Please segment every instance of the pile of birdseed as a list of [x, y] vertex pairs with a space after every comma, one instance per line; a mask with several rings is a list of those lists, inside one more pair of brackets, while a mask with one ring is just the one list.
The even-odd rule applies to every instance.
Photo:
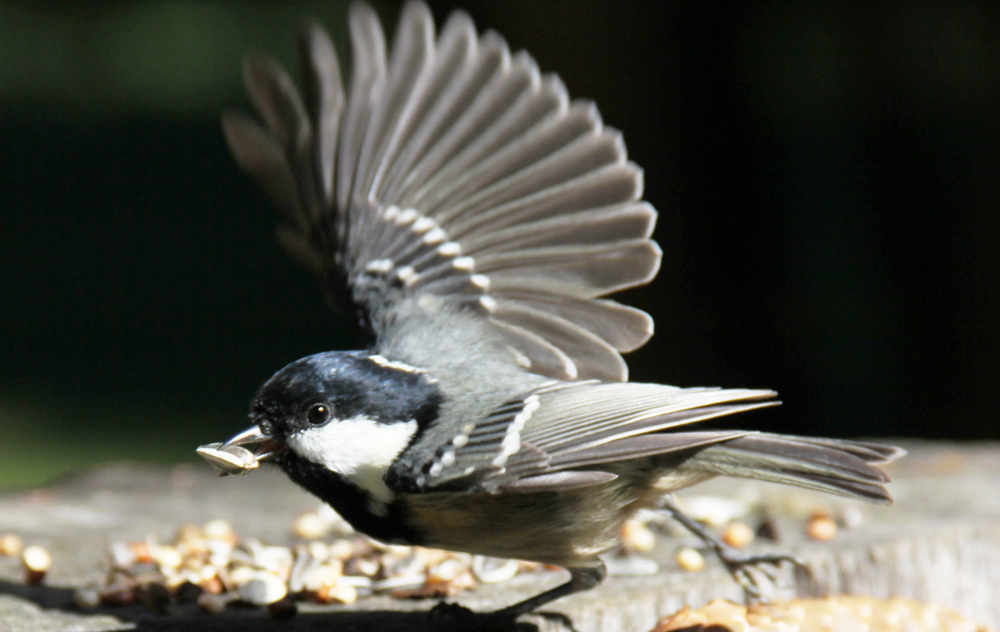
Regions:
[[[535, 563], [488, 558], [419, 547], [385, 545], [359, 535], [305, 541], [293, 547], [267, 545], [253, 538], [240, 538], [225, 520], [214, 520], [202, 526], [185, 525], [171, 543], [159, 543], [151, 538], [138, 542], [121, 542], [111, 545], [108, 573], [101, 583], [76, 589], [73, 597], [77, 605], [84, 609], [105, 605], [124, 605], [142, 601], [152, 612], [167, 613], [172, 603], [196, 601], [206, 612], [217, 613], [236, 601], [267, 608], [276, 617], [294, 614], [297, 600], [325, 604], [348, 604], [371, 594], [387, 594], [399, 598], [440, 598], [452, 596], [483, 583], [497, 583], [542, 566]], [[296, 521], [297, 531], [307, 530], [311, 518], [303, 517]]]

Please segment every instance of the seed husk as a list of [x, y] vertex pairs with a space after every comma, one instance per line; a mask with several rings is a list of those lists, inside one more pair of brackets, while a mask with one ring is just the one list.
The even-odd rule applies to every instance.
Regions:
[[727, 526], [722, 536], [723, 541], [730, 546], [738, 549], [742, 549], [749, 545], [753, 540], [755, 535], [753, 530], [749, 526], [742, 522], [738, 521], [734, 521]]
[[37, 545], [33, 545], [26, 548], [22, 551], [22, 563], [25, 570], [26, 578], [26, 583], [36, 585], [42, 583], [48, 570], [52, 567], [52, 555], [44, 548]]
[[19, 536], [15, 534], [6, 534], [0, 537], [0, 555], [5, 556], [17, 556], [23, 551], [24, 545], [23, 539]]
[[682, 547], [677, 550], [676, 556], [676, 560], [679, 566], [684, 570], [690, 572], [701, 572], [705, 567], [705, 560], [701, 553], [695, 549], [690, 547]]

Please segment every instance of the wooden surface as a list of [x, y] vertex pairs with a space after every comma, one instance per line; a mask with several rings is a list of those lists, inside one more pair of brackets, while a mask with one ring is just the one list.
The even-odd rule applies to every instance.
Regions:
[[[350, 607], [305, 607], [295, 619], [275, 622], [260, 610], [231, 608], [221, 615], [202, 614], [195, 606], [176, 608], [166, 617], [154, 616], [138, 605], [83, 613], [72, 607], [71, 588], [101, 578], [109, 542], [143, 540], [148, 533], [168, 542], [181, 524], [225, 517], [241, 534], [280, 544], [292, 541], [291, 522], [300, 512], [316, 509], [317, 501], [291, 484], [278, 471], [264, 471], [242, 478], [219, 478], [201, 464], [168, 468], [121, 463], [57, 482], [44, 489], [0, 495], [0, 534], [12, 532], [52, 550], [55, 563], [44, 587], [25, 587], [18, 561], [0, 557], [0, 630], [109, 630], [135, 626], [142, 630], [380, 630], [442, 629], [429, 623], [424, 612], [436, 602], [395, 600], [385, 597], [362, 600]], [[687, 496], [730, 496], [769, 510], [782, 534], [779, 549], [796, 553], [808, 561], [813, 574], [784, 572], [783, 579], [791, 586], [775, 591], [778, 597], [848, 593], [909, 597], [947, 605], [965, 616], [996, 628], [1000, 627], [1000, 444], [955, 445], [906, 442], [912, 454], [890, 468], [896, 507], [874, 507], [810, 492], [742, 481], [715, 480], [688, 491]], [[555, 602], [547, 611], [569, 616], [578, 632], [618, 630], [646, 632], [658, 618], [689, 604], [697, 607], [718, 596], [739, 601], [742, 592], [713, 560], [705, 572], [694, 574], [678, 570], [671, 561], [675, 548], [692, 540], [662, 537], [654, 554], [662, 562], [660, 574], [647, 577], [614, 577], [598, 589]], [[565, 579], [561, 572], [519, 576], [507, 584], [484, 586], [455, 600], [474, 609], [486, 610], [513, 602]], [[819, 506], [837, 512], [849, 507], [860, 508], [861, 524], [830, 542], [809, 542], [802, 533], [807, 515]], [[521, 629], [564, 629], [560, 617], [522, 619]]]

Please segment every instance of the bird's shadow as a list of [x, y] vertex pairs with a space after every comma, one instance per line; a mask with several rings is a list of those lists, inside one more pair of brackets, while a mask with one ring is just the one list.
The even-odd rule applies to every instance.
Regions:
[[[178, 630], [202, 632], [316, 632], [334, 630], [341, 632], [539, 632], [539, 626], [531, 622], [515, 622], [467, 610], [460, 616], [431, 617], [427, 611], [354, 610], [335, 612], [301, 612], [291, 618], [275, 619], [262, 608], [231, 606], [219, 614], [206, 613], [194, 603], [172, 604], [167, 615], [154, 614], [141, 603], [82, 609], [74, 604], [72, 589], [0, 581], [0, 595], [11, 595], [32, 603], [45, 610], [52, 610], [79, 615], [107, 615], [134, 625], [139, 632], [164, 632]], [[559, 614], [542, 614], [545, 631], [573, 630], [569, 618]]]

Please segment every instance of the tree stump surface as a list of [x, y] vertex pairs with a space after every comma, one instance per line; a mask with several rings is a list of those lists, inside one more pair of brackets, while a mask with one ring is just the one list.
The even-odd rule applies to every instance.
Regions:
[[[103, 578], [109, 544], [144, 540], [148, 533], [162, 542], [170, 542], [181, 525], [221, 518], [231, 521], [240, 537], [255, 537], [272, 544], [291, 544], [293, 517], [316, 508], [319, 502], [270, 467], [242, 478], [220, 478], [205, 464], [187, 464], [169, 467], [140, 464], [113, 464], [60, 480], [45, 488], [0, 494], [0, 534], [14, 533], [51, 551], [54, 562], [43, 586], [26, 586], [19, 559], [0, 556], [0, 631], [100, 632], [125, 629], [218, 631], [437, 630], [444, 628], [427, 620], [426, 612], [435, 602], [372, 597], [348, 606], [303, 605], [296, 618], [275, 621], [262, 609], [230, 608], [220, 615], [203, 614], [195, 605], [174, 607], [168, 615], [158, 617], [139, 605], [83, 611], [72, 605], [72, 589]], [[889, 467], [896, 506], [880, 507], [782, 486], [719, 478], [686, 491], [683, 496], [723, 496], [763, 505], [781, 535], [778, 545], [753, 543], [750, 547], [796, 553], [808, 563], [812, 574], [782, 568], [781, 579], [789, 585], [774, 592], [778, 598], [846, 593], [906, 597], [948, 606], [966, 617], [1000, 629], [1000, 443], [957, 444], [902, 441], [911, 454]], [[599, 588], [554, 602], [545, 611], [567, 616], [578, 632], [612, 631], [648, 632], [659, 618], [689, 605], [698, 607], [716, 597], [742, 601], [742, 591], [708, 553], [709, 567], [701, 573], [682, 572], [673, 561], [674, 550], [681, 544], [696, 545], [694, 539], [660, 537], [652, 556], [662, 564], [659, 574], [642, 577], [612, 577]], [[504, 584], [483, 585], [452, 600], [481, 612], [511, 603], [566, 580], [563, 572], [520, 575]], [[826, 542], [811, 541], [803, 535], [806, 519], [817, 507], [862, 516], [859, 525]], [[518, 629], [563, 630], [566, 621], [558, 616], [524, 616]]]

